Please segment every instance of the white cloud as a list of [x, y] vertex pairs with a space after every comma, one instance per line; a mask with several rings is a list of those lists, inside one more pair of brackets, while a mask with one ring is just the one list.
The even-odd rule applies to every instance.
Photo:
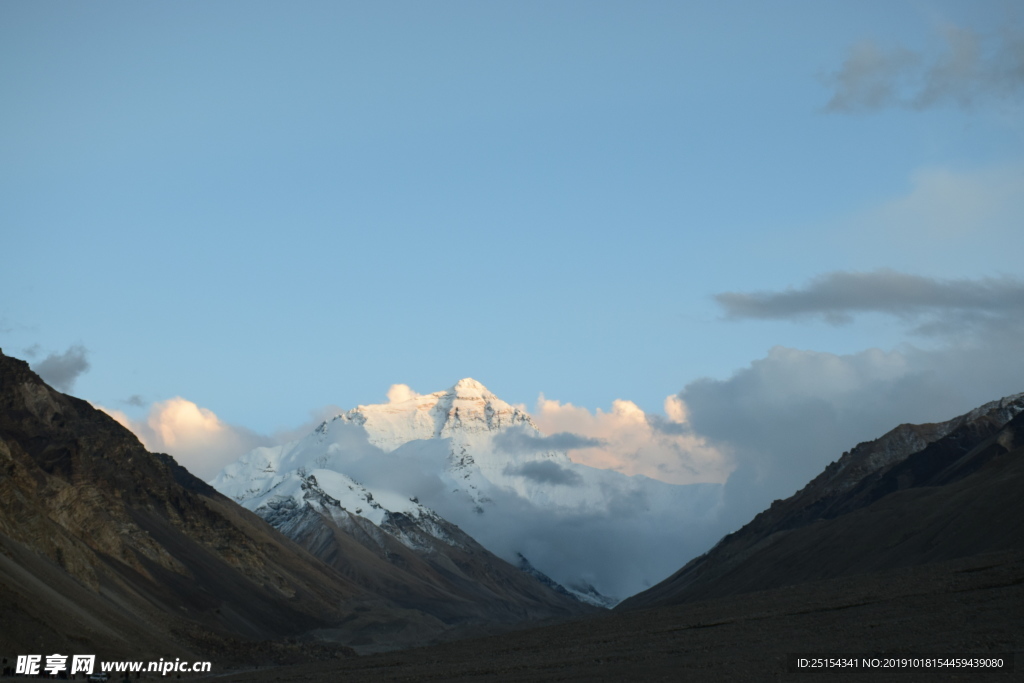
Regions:
[[665, 408], [670, 420], [648, 415], [632, 401], [617, 399], [608, 413], [599, 409], [592, 412], [586, 408], [548, 399], [541, 395], [533, 412], [534, 420], [543, 433], [550, 434], [567, 433], [600, 440], [602, 444], [568, 451], [570, 458], [576, 462], [603, 469], [612, 469], [629, 475], [640, 474], [671, 483], [723, 482], [728, 475], [730, 464], [724, 454], [687, 428], [685, 406], [674, 396], [666, 399]]
[[670, 421], [680, 424], [686, 424], [689, 420], [688, 409], [683, 401], [677, 396], [673, 395], [666, 398], [664, 402], [664, 410]]
[[183, 466], [200, 479], [209, 480], [226, 465], [257, 446], [268, 445], [273, 441], [244, 428], [225, 423], [212, 411], [181, 397], [175, 397], [170, 399], [153, 403], [146, 418], [141, 420], [132, 419], [122, 411], [97, 406], [135, 434], [149, 451], [169, 453]]
[[394, 404], [400, 403], [417, 398], [420, 394], [411, 389], [408, 385], [402, 384], [392, 384], [387, 393], [388, 402]]

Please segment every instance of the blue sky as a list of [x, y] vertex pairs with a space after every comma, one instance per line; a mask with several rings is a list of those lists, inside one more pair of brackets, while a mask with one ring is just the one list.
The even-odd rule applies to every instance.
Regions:
[[[535, 405], [538, 395], [596, 411], [621, 398], [660, 415], [665, 397], [679, 393], [694, 417], [693, 430], [743, 458], [698, 403], [770, 362], [775, 346], [852, 361], [868, 349], [914, 359], [928, 389], [899, 393], [871, 420], [842, 412], [856, 392], [822, 376], [814, 399], [858, 427], [835, 435], [808, 471], [847, 440], [908, 419], [931, 419], [1024, 388], [1024, 373], [1007, 329], [1020, 322], [1020, 308], [993, 308], [984, 302], [1019, 295], [1024, 236], [1024, 10], [1013, 2], [474, 2], [224, 2], [7, 2], [0, 7], [0, 348], [38, 363], [74, 348], [87, 361], [69, 376], [73, 393], [142, 421], [154, 403], [182, 396], [238, 429], [264, 435], [297, 427], [326, 406], [381, 402], [392, 383], [434, 392], [472, 375], [509, 402]], [[842, 298], [780, 315], [731, 314], [715, 295], [801, 291], [813, 299], [835, 274], [867, 274], [899, 300], [911, 275], [938, 297], [900, 309]], [[981, 287], [976, 314], [950, 303], [956, 289]], [[995, 344], [1008, 358], [970, 374], [959, 353], [992, 360]], [[766, 391], [765, 406], [787, 400]]]

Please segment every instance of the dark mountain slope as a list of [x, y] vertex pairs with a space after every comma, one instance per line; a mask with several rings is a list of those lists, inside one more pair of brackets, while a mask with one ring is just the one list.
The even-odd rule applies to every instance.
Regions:
[[957, 558], [981, 553], [1024, 548], [1024, 396], [1020, 395], [989, 404], [948, 422], [930, 425], [902, 425], [876, 441], [858, 445], [791, 498], [776, 502], [739, 531], [729, 535], [706, 554], [694, 560], [660, 584], [621, 603], [620, 610], [700, 600], [818, 580]]
[[132, 434], [85, 402], [50, 389], [23, 362], [0, 354], [0, 600], [4, 609], [2, 640], [7, 648], [95, 644], [111, 654], [167, 653], [174, 645], [187, 648], [214, 637], [278, 638], [337, 621], [343, 616], [342, 604], [362, 594], [360, 587], [326, 567], [265, 524], [177, 466], [169, 456], [149, 454]]
[[[449, 547], [423, 536], [414, 552], [362, 517], [350, 517], [359, 528], [343, 528], [310, 510], [294, 541], [178, 466], [170, 456], [148, 453], [136, 438], [114, 420], [83, 401], [52, 390], [21, 361], [0, 354], [0, 607], [5, 617], [0, 628], [0, 653], [73, 650], [129, 658], [198, 652], [242, 652], [240, 642], [302, 636], [381, 650], [426, 641], [454, 628], [478, 628], [589, 612], [590, 608], [555, 591], [489, 553], [454, 526], [447, 533], [458, 542]], [[413, 538], [416, 528], [403, 529], [404, 538]]]
[[[456, 526], [439, 517], [417, 520], [400, 513], [389, 513], [380, 527], [358, 515], [347, 512], [318, 486], [313, 476], [306, 476], [304, 506], [272, 509], [263, 517], [276, 528], [346, 576], [375, 593], [386, 595], [403, 608], [423, 611], [451, 626], [469, 623], [512, 623], [533, 619], [576, 616], [591, 613], [598, 610], [556, 590], [492, 554]], [[431, 534], [422, 527], [426, 522], [434, 526]]]

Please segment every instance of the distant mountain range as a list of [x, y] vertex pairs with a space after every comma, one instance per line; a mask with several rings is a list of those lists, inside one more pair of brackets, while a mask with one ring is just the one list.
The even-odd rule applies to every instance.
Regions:
[[427, 560], [468, 544], [466, 534], [508, 562], [525, 567], [561, 592], [596, 606], [608, 606], [664, 577], [687, 558], [688, 532], [717, 506], [722, 486], [716, 484], [672, 485], [642, 476], [629, 476], [572, 462], [560, 445], [576, 437], [569, 435], [543, 436], [526, 412], [501, 400], [476, 380], [466, 378], [449, 389], [380, 405], [362, 405], [326, 421], [306, 437], [282, 446], [255, 449], [227, 467], [209, 483], [260, 516], [324, 560], [336, 550], [320, 544], [321, 527], [349, 529], [373, 552], [387, 554], [386, 545], [395, 543]]

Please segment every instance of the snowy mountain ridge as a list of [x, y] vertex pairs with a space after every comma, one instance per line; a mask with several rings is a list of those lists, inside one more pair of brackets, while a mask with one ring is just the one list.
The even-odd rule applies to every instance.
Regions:
[[[667, 551], [664, 544], [679, 540], [687, 520], [704, 516], [716, 507], [721, 486], [710, 484], [680, 486], [574, 463], [564, 451], [551, 448], [527, 412], [500, 399], [480, 383], [467, 377], [443, 392], [394, 396], [388, 404], [358, 406], [323, 423], [307, 436], [282, 446], [257, 448], [226, 467], [210, 484], [288, 533], [289, 518], [311, 509], [343, 528], [380, 528], [414, 550], [425, 545], [415, 539], [424, 533], [446, 544], [454, 539], [444, 528], [452, 522], [482, 545], [515, 566], [527, 565], [558, 583], [584, 602], [606, 606], [631, 593], [670, 573], [685, 550]], [[400, 517], [406, 530], [416, 527], [415, 533], [396, 534], [393, 520]]]

